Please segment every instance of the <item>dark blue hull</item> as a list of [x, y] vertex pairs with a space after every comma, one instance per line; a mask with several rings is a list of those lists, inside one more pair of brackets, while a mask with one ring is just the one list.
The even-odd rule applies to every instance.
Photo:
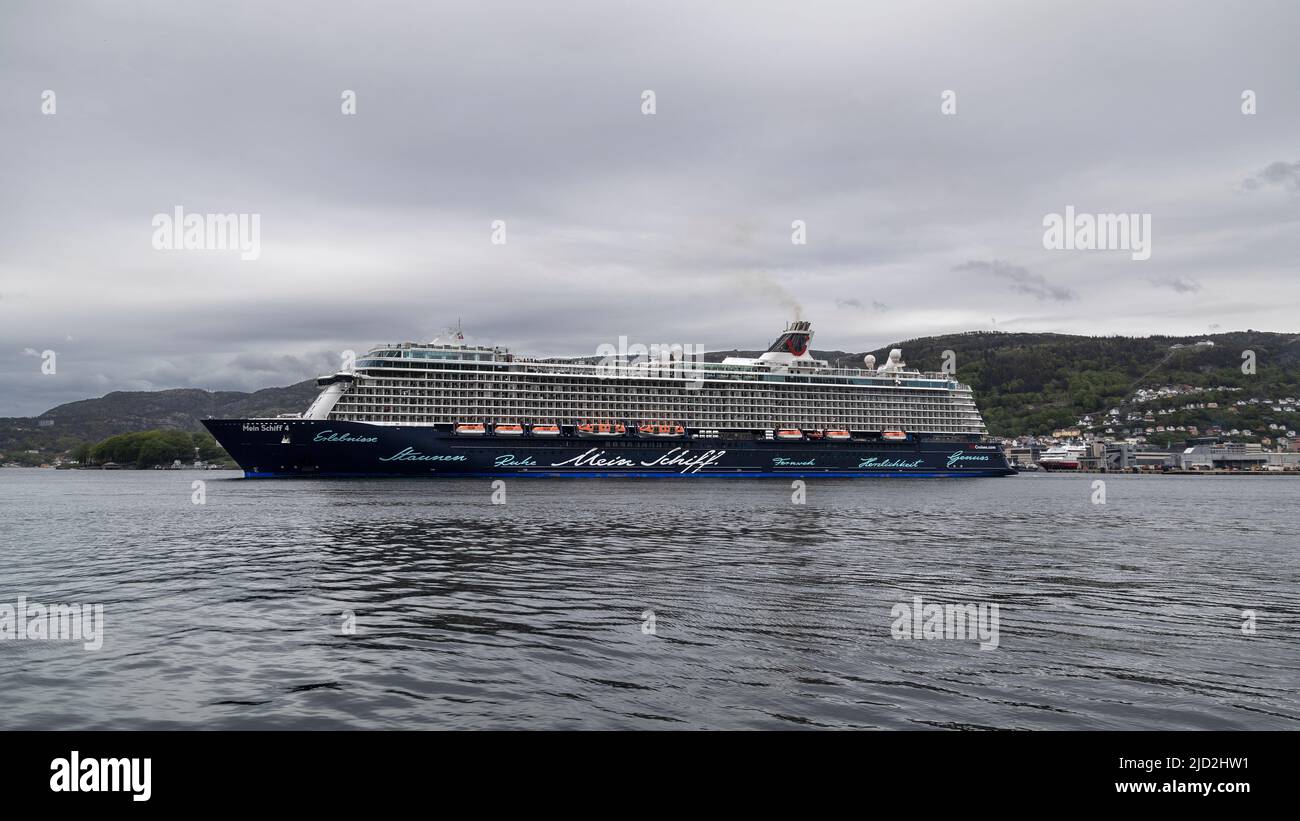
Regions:
[[908, 441], [890, 442], [865, 435], [850, 441], [766, 439], [761, 432], [726, 432], [720, 435], [695, 432], [679, 439], [637, 436], [583, 437], [567, 427], [558, 437], [481, 435], [461, 435], [440, 427], [375, 426], [363, 423], [296, 419], [233, 419], [202, 422], [250, 478], [299, 476], [626, 477], [646, 478], [691, 477], [735, 478], [894, 477], [959, 477], [1002, 476], [1014, 473], [1000, 446], [976, 439], [910, 437]]

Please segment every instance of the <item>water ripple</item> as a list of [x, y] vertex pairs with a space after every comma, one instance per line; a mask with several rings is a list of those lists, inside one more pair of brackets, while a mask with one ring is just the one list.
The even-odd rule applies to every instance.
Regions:
[[[0, 728], [642, 728], [1175, 729], [1300, 728], [1300, 582], [1299, 550], [1290, 518], [1297, 481], [1270, 477], [1108, 477], [1107, 504], [1091, 505], [1091, 477], [1027, 476], [1002, 480], [809, 482], [807, 505], [792, 505], [784, 482], [511, 481], [507, 505], [492, 505], [487, 481], [250, 482], [207, 473], [207, 505], [190, 503], [192, 473], [0, 471], [0, 499], [6, 512], [0, 602], [100, 603], [106, 615], [104, 647], [96, 652], [70, 641], [0, 641], [0, 678], [7, 704]], [[999, 605], [998, 648], [985, 651], [973, 640], [896, 641], [891, 608], [916, 596], [933, 603]], [[1256, 612], [1256, 633], [1241, 631], [1247, 610]]]

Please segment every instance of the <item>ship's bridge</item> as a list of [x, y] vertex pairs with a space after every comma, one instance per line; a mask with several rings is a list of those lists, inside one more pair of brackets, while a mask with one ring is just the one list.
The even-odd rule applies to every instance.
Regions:
[[474, 346], [454, 343], [441, 343], [436, 341], [431, 343], [405, 343], [376, 346], [356, 362], [356, 368], [382, 367], [390, 364], [394, 360], [448, 360], [480, 362], [510, 361], [512, 357], [507, 348], [501, 347]]

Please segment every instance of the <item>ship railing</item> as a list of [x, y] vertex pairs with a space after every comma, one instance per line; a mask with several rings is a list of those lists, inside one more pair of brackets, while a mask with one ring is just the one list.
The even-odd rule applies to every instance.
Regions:
[[678, 361], [664, 364], [621, 362], [612, 364], [558, 361], [554, 359], [539, 359], [517, 356], [510, 359], [478, 360], [465, 360], [474, 364], [500, 364], [510, 366], [510, 370], [540, 368], [551, 374], [586, 376], [600, 374], [618, 377], [635, 377], [695, 380], [708, 378], [729, 380], [744, 379], [759, 379], [766, 375], [820, 378], [870, 379], [886, 384], [904, 380], [918, 380], [948, 383], [955, 381], [955, 375], [939, 372], [910, 370], [883, 372], [846, 368], [774, 368], [758, 366], [723, 365], [719, 363], [691, 363]]
[[714, 362], [702, 365], [677, 362], [660, 365], [641, 363], [592, 364], [582, 363], [563, 364], [552, 360], [541, 360], [516, 357], [512, 365], [543, 365], [548, 373], [575, 375], [587, 375], [598, 373], [620, 376], [638, 376], [691, 379], [712, 377], [730, 379], [749, 376], [780, 375], [877, 379], [891, 382], [897, 379], [936, 381], [947, 383], [955, 380], [955, 375], [941, 372], [915, 371], [881, 372], [841, 368], [775, 370], [759, 367], [715, 366]]

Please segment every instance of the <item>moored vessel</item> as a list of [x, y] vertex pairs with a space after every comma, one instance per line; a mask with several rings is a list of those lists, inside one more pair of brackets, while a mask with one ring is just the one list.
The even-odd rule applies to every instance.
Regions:
[[1086, 448], [1082, 445], [1066, 443], [1055, 445], [1042, 452], [1038, 462], [1040, 468], [1049, 471], [1076, 470], [1080, 468], [1082, 459], [1086, 452]]

